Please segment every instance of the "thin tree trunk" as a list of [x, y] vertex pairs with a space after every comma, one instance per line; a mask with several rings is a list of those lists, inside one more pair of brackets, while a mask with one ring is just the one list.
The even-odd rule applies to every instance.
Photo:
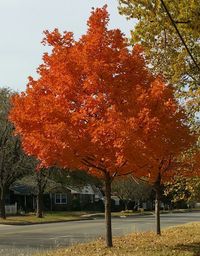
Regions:
[[106, 173], [105, 180], [105, 213], [106, 231], [106, 245], [107, 247], [111, 247], [113, 246], [112, 241], [112, 233], [111, 216], [111, 179], [108, 173]]
[[125, 211], [129, 210], [128, 209], [128, 203], [125, 199], [124, 203], [125, 207]]
[[36, 216], [39, 218], [43, 218], [43, 192], [41, 191], [40, 190], [37, 196], [37, 207]]
[[161, 191], [161, 175], [159, 171], [158, 176], [156, 182], [154, 183], [155, 199], [155, 213], [156, 229], [156, 233], [157, 235], [161, 235], [161, 231], [160, 218], [160, 207]]
[[0, 191], [0, 216], [2, 219], [6, 219], [5, 203], [5, 191], [6, 190], [2, 189]]
[[161, 235], [161, 231], [160, 220], [160, 191], [159, 189], [155, 189], [156, 194], [155, 203], [155, 209], [156, 225], [156, 233], [157, 235]]

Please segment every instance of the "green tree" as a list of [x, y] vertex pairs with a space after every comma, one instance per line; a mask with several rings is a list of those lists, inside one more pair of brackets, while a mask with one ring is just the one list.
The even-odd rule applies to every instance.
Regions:
[[174, 203], [183, 202], [187, 203], [189, 205], [193, 206], [195, 203], [200, 201], [200, 178], [198, 177], [188, 177], [176, 176], [173, 181], [167, 183], [165, 186], [164, 194], [171, 197]]
[[[136, 42], [141, 44], [145, 51], [146, 59], [155, 74], [162, 73], [168, 82], [169, 82], [175, 86], [177, 90], [177, 95], [184, 99], [186, 99], [189, 112], [193, 114], [200, 111], [200, 39], [200, 0], [176, 0], [172, 1], [168, 0], [119, 0], [120, 5], [119, 9], [120, 13], [124, 15], [129, 19], [137, 19], [137, 23], [132, 32], [131, 44], [135, 44]], [[171, 16], [176, 26], [194, 59], [193, 61], [191, 57], [180, 38], [166, 11], [164, 5], [165, 5]]]
[[182, 203], [182, 202], [186, 203], [190, 205], [194, 205], [195, 202], [199, 202], [200, 200], [200, 176], [199, 161], [200, 157], [199, 142], [198, 142], [191, 148], [180, 156], [179, 163], [177, 170], [177, 174], [169, 181], [165, 183], [165, 186], [164, 191], [165, 195], [171, 198], [172, 202], [177, 203]]
[[5, 199], [6, 193], [8, 189], [16, 180], [24, 175], [28, 171], [27, 166], [27, 156], [22, 152], [20, 140], [18, 136], [14, 136], [13, 133], [14, 129], [12, 124], [7, 119], [10, 106], [10, 96], [13, 94], [7, 89], [0, 89], [0, 207], [1, 217], [5, 219], [6, 218], [5, 205]]

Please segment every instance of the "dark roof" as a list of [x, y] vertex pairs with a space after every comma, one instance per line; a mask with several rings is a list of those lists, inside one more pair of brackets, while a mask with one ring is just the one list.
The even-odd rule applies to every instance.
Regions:
[[37, 194], [37, 190], [36, 187], [30, 185], [22, 184], [15, 184], [9, 189], [15, 193], [13, 194], [26, 195], [35, 195]]

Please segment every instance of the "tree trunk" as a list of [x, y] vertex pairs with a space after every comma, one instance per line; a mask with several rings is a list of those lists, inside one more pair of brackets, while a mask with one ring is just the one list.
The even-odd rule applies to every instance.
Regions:
[[37, 208], [36, 215], [38, 218], [42, 218], [43, 216], [43, 193], [44, 192], [40, 191], [37, 196]]
[[154, 184], [154, 188], [153, 186], [155, 193], [155, 213], [156, 229], [156, 233], [157, 235], [161, 235], [160, 217], [160, 207], [161, 191], [161, 175], [159, 171], [158, 176], [156, 182]]
[[105, 213], [106, 231], [106, 245], [107, 247], [111, 247], [113, 246], [112, 241], [112, 233], [111, 216], [111, 179], [108, 173], [106, 173], [105, 180]]
[[160, 189], [156, 188], [158, 189], [155, 189], [156, 194], [155, 203], [155, 210], [156, 226], [156, 233], [157, 235], [161, 235], [161, 231], [160, 220]]
[[126, 212], [128, 209], [128, 201], [126, 199], [124, 202], [124, 208]]
[[6, 219], [5, 203], [5, 191], [6, 190], [2, 189], [0, 191], [0, 216], [2, 219]]

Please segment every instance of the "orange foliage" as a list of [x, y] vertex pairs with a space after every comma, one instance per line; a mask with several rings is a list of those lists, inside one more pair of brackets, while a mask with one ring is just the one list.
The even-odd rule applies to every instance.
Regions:
[[[196, 141], [196, 136], [191, 134], [189, 127], [187, 124], [187, 117], [181, 106], [177, 102], [174, 96], [172, 87], [165, 85], [160, 78], [154, 81], [154, 82], [150, 93], [146, 94], [147, 100], [153, 113], [153, 117], [158, 123], [156, 129], [149, 130], [150, 136], [143, 137], [145, 148], [139, 159], [136, 153], [135, 157], [138, 162], [135, 176], [144, 177], [148, 178], [149, 182], [153, 184], [157, 182], [161, 183], [172, 178], [173, 176], [177, 174], [177, 170], [181, 171], [180, 167], [182, 164], [180, 161], [180, 155], [193, 146]], [[149, 98], [153, 99], [149, 104]], [[192, 171], [189, 175], [195, 175]]]
[[16, 128], [16, 132], [21, 136], [24, 149], [28, 154], [36, 156], [41, 162], [41, 166], [49, 166], [56, 165], [60, 167], [83, 168], [100, 177], [108, 173], [111, 177], [128, 173], [133, 170], [137, 176], [151, 176], [154, 180], [158, 174], [159, 161], [169, 161], [169, 156], [176, 156], [183, 149], [187, 148], [192, 140], [185, 122], [186, 118], [183, 112], [179, 107], [173, 96], [173, 91], [171, 87], [165, 85], [160, 77], [154, 77], [146, 68], [140, 47], [136, 45], [131, 52], [128, 46], [127, 41], [119, 29], [107, 30], [109, 16], [105, 7], [93, 11], [88, 21], [88, 31], [78, 41], [74, 40], [72, 33], [66, 32], [62, 34], [56, 29], [52, 32], [46, 31], [43, 43], [52, 47], [51, 54], [45, 53], [43, 57], [43, 64], [38, 67], [39, 79], [35, 80], [30, 77], [26, 92], [16, 96], [12, 99], [13, 107], [10, 117]]

